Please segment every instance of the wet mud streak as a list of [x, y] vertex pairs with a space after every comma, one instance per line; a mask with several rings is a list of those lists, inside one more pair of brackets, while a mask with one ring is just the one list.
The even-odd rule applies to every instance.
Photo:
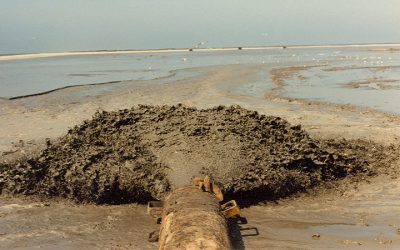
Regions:
[[296, 77], [301, 80], [305, 80], [305, 77], [299, 73], [302, 71], [304, 71], [314, 67], [319, 67], [318, 65], [316, 66], [295, 66], [280, 68], [275, 68], [271, 70], [271, 76], [272, 82], [276, 85], [270, 92], [266, 94], [266, 97], [276, 96], [280, 94], [284, 89], [286, 85], [285, 80], [285, 79], [293, 77]]
[[294, 126], [279, 117], [267, 116], [236, 106], [227, 107], [221, 106], [209, 109], [200, 110], [179, 105], [173, 106], [140, 106], [113, 112], [99, 112], [91, 119], [69, 130], [65, 136], [48, 143], [43, 151], [27, 159], [20, 159], [15, 162], [0, 162], [0, 193], [34, 195], [50, 197], [62, 197], [81, 202], [116, 203], [143, 202], [154, 199], [161, 199], [171, 189], [188, 183], [193, 176], [209, 174], [220, 185], [227, 197], [232, 197], [245, 204], [252, 204], [259, 201], [278, 199], [324, 183], [331, 182], [351, 175], [356, 179], [375, 174], [391, 165], [398, 153], [394, 147], [389, 148], [365, 141], [351, 141], [341, 140], [321, 141], [313, 139], [298, 125]]

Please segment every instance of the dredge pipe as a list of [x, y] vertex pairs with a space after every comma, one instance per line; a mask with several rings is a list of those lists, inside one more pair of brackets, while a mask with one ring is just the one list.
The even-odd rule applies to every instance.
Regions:
[[219, 202], [215, 196], [208, 192], [204, 192], [196, 186], [190, 185], [178, 188], [173, 191], [165, 198], [159, 237], [159, 250], [165, 250], [188, 249], [199, 249], [222, 250], [231, 248], [226, 221], [221, 209]]

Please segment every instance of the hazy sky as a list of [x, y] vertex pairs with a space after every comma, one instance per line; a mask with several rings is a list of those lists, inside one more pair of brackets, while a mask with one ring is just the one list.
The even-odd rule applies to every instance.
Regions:
[[208, 41], [206, 47], [299, 44], [373, 43], [400, 43], [400, 0], [250, 0], [243, 1], [231, 0], [69, 0], [0, 0], [0, 53], [11, 53], [111, 49], [135, 49], [181, 47], [191, 47], [202, 41]]

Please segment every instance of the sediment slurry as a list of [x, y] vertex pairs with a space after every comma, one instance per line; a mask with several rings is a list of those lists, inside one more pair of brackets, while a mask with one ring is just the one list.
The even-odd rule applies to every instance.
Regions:
[[279, 117], [261, 115], [254, 111], [247, 110], [237, 106], [226, 107], [222, 106], [201, 110], [180, 105], [172, 106], [150, 106], [141, 105], [132, 108], [113, 112], [98, 112], [92, 118], [69, 130], [65, 136], [53, 141], [48, 141], [44, 150], [33, 156], [13, 162], [0, 162], [0, 193], [11, 194], [42, 195], [52, 197], [63, 197], [83, 202], [112, 203], [144, 202], [153, 199], [161, 199], [172, 188], [187, 184], [192, 177], [207, 174], [213, 177], [220, 185], [226, 195], [244, 202], [255, 202], [280, 198], [325, 183], [351, 176], [356, 180], [385, 171], [397, 158], [399, 150], [395, 147], [385, 147], [369, 141], [349, 141], [344, 139], [324, 141], [312, 139], [298, 124], [294, 126]]

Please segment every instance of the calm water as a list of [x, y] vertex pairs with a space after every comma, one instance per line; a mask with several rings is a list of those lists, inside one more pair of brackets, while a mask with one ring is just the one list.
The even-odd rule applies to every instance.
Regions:
[[[315, 65], [288, 77], [284, 81], [286, 85], [280, 94], [289, 97], [332, 102], [333, 103], [357, 105], [394, 113], [400, 113], [400, 52], [370, 51], [365, 49], [349, 48], [308, 48], [306, 49], [279, 49], [208, 52], [185, 52], [142, 54], [73, 56], [9, 61], [0, 61], [0, 97], [11, 97], [39, 93], [66, 86], [124, 80], [150, 80], [164, 77], [164, 82], [170, 82], [175, 80], [196, 77], [199, 72], [191, 69], [216, 65], [245, 64], [257, 65], [269, 64], [275, 67], [286, 67], [290, 65]], [[239, 91], [257, 98], [262, 98], [264, 94], [275, 86], [267, 72], [259, 71], [256, 76], [257, 80], [250, 83], [244, 81]]]
[[300, 79], [296, 78], [291, 78], [284, 80], [287, 85], [284, 91], [284, 95], [295, 98], [308, 99], [343, 104], [349, 104], [367, 107], [392, 113], [396, 113], [400, 114], [400, 52], [393, 53], [389, 52], [366, 52], [360, 53], [360, 51], [349, 49], [337, 54], [337, 60], [330, 61], [327, 65], [309, 68], [299, 73], [305, 78]]
[[[281, 49], [275, 49], [271, 50], [243, 51], [199, 52], [189, 52], [142, 54], [104, 55], [93, 55], [58, 57], [34, 59], [6, 61], [0, 61], [0, 97], [11, 97], [43, 92], [54, 89], [66, 86], [124, 80], [147, 80], [174, 75], [173, 70], [197, 67], [216, 65], [239, 64], [249, 64], [295, 62], [299, 59], [292, 57], [292, 52]], [[310, 61], [313, 55], [305, 51], [301, 52], [302, 61]], [[179, 71], [179, 77], [185, 77], [185, 72]], [[187, 73], [190, 75], [194, 73]]]

